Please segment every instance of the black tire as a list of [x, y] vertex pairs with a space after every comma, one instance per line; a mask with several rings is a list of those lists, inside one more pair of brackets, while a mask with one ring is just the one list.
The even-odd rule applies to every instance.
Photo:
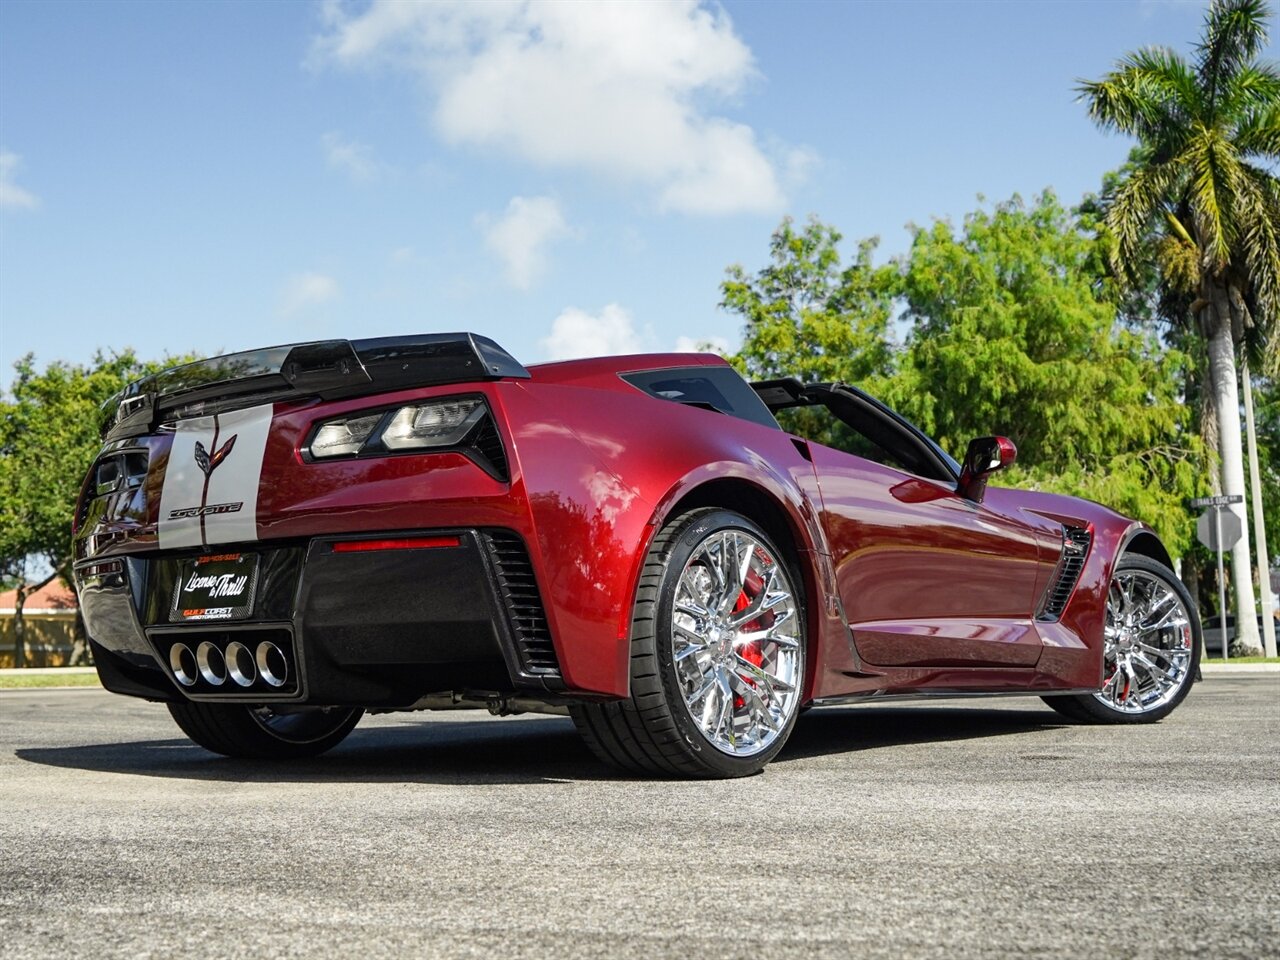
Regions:
[[706, 507], [683, 514], [662, 527], [648, 552], [638, 587], [631, 628], [630, 697], [622, 701], [575, 705], [570, 708], [571, 716], [588, 747], [600, 759], [629, 773], [705, 780], [756, 775], [782, 749], [795, 724], [800, 709], [793, 709], [771, 745], [753, 756], [734, 756], [715, 748], [698, 727], [685, 704], [672, 651], [672, 617], [678, 581], [691, 556], [702, 542], [719, 531], [736, 530], [751, 534], [776, 561], [794, 597], [799, 634], [800, 678], [804, 677], [805, 620], [801, 579], [785, 557], [755, 523], [732, 511]]
[[242, 704], [198, 702], [168, 704], [172, 717], [185, 734], [197, 744], [212, 752], [233, 758], [283, 760], [315, 757], [340, 743], [357, 724], [363, 713], [360, 709], [338, 708], [279, 714]]
[[1189, 660], [1182, 674], [1180, 686], [1165, 702], [1141, 712], [1124, 712], [1105, 703], [1093, 694], [1042, 697], [1043, 701], [1062, 715], [1078, 723], [1097, 724], [1140, 724], [1157, 722], [1170, 714], [1187, 696], [1194, 680], [1198, 678], [1202, 647], [1201, 627], [1194, 602], [1186, 588], [1171, 569], [1151, 558], [1135, 554], [1125, 554], [1118, 563], [1113, 577], [1125, 571], [1141, 571], [1156, 578], [1175, 593], [1187, 614], [1192, 636], [1192, 643]]

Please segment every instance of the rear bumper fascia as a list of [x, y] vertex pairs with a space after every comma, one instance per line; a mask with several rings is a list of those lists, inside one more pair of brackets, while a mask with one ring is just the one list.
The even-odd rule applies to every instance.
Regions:
[[[76, 567], [76, 585], [104, 687], [117, 693], [169, 701], [186, 700], [276, 702], [392, 708], [410, 705], [429, 692], [470, 691], [561, 698], [567, 693], [558, 666], [530, 655], [525, 643], [528, 609], [514, 610], [501, 573], [510, 556], [495, 556], [488, 530], [468, 528], [378, 534], [379, 538], [456, 537], [456, 546], [358, 551], [335, 551], [335, 543], [362, 539], [356, 536], [326, 537], [260, 549], [259, 581], [250, 617], [238, 622], [174, 623], [172, 597], [181, 560], [192, 552], [131, 556], [118, 563], [87, 562]], [[239, 631], [272, 628], [288, 631], [292, 640], [299, 682], [286, 693], [246, 692], [228, 688], [181, 688], [168, 666], [167, 646], [181, 640], [193, 648], [204, 639], [226, 644]], [[516, 535], [500, 530], [506, 544]]]

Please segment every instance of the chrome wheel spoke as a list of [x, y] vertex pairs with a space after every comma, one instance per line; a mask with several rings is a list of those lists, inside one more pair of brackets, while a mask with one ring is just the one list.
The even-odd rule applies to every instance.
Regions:
[[773, 700], [776, 695], [775, 691], [794, 692], [794, 687], [778, 677], [769, 674], [761, 668], [739, 654], [735, 654], [736, 664], [736, 670], [740, 675], [745, 674], [765, 688], [770, 700]]
[[[1159, 630], [1168, 624], [1170, 620], [1181, 612], [1180, 606], [1176, 602], [1177, 598], [1173, 592], [1166, 589], [1160, 600], [1150, 605], [1145, 612], [1145, 616], [1142, 622], [1137, 625], [1143, 630]], [[1152, 623], [1152, 619], [1157, 613], [1161, 613], [1159, 619]]]
[[1190, 650], [1177, 648], [1167, 649], [1153, 646], [1144, 642], [1137, 642], [1136, 647], [1143, 652], [1172, 662], [1176, 657], [1189, 654]]
[[699, 620], [703, 620], [710, 619], [712, 615], [710, 610], [694, 601], [687, 598], [683, 600], [677, 600], [675, 604], [675, 608], [678, 613], [682, 613]]
[[686, 643], [701, 647], [706, 646], [706, 638], [695, 629], [690, 628], [673, 621], [673, 631], [678, 635], [678, 639]]
[[674, 661], [678, 663], [682, 662], [691, 657], [696, 657], [705, 651], [707, 647], [690, 644], [690, 645], [679, 651], [674, 656]]
[[773, 733], [779, 732], [779, 727], [769, 708], [768, 704], [763, 700], [755, 686], [740, 674], [736, 674], [736, 685], [744, 698], [749, 704], [755, 716], [759, 718]]
[[790, 594], [786, 592], [775, 592], [772, 588], [777, 575], [777, 566], [770, 566], [762, 575], [762, 588], [743, 610], [734, 612], [727, 619], [728, 625], [736, 627], [755, 619], [767, 610], [771, 610], [791, 600]]
[[[794, 609], [788, 609], [779, 614], [775, 615], [773, 622], [765, 629], [755, 631], [739, 632], [738, 637], [740, 642], [752, 642], [775, 639], [777, 630], [791, 621], [794, 617], [795, 613]], [[728, 622], [732, 627], [737, 625], [732, 620]]]
[[1151, 678], [1157, 687], [1167, 680], [1173, 667], [1163, 668], [1148, 658], [1143, 652], [1135, 651], [1131, 659], [1139, 665]]
[[686, 697], [686, 704], [692, 710], [694, 705], [706, 698], [717, 686], [716, 678], [712, 677], [698, 690], [691, 695]]

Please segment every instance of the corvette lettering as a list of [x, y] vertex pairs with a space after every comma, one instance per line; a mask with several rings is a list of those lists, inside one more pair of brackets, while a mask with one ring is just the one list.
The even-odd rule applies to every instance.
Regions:
[[167, 518], [173, 520], [190, 517], [198, 517], [239, 512], [243, 506], [243, 502], [207, 505], [202, 507], [190, 507], [171, 510]]

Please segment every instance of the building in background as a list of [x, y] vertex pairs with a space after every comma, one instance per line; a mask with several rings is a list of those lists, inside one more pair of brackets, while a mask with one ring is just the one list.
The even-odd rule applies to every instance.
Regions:
[[[74, 591], [57, 579], [29, 596], [24, 605], [24, 617], [26, 624], [25, 665], [34, 667], [66, 665], [71, 654], [76, 628], [78, 606]], [[15, 618], [16, 589], [0, 593], [0, 667], [14, 666]]]

